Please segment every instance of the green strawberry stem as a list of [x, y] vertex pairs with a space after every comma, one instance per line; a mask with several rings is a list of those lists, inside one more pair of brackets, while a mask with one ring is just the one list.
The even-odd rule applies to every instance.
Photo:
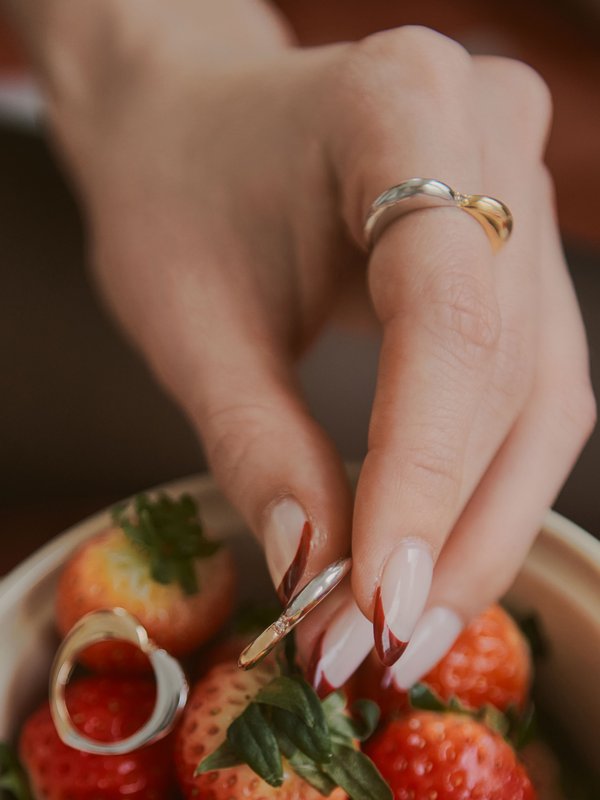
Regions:
[[130, 542], [147, 558], [153, 580], [162, 584], [178, 583], [185, 594], [190, 595], [200, 591], [195, 569], [195, 560], [210, 557], [220, 548], [220, 544], [206, 538], [198, 514], [197, 504], [190, 495], [184, 494], [178, 500], [162, 494], [153, 499], [144, 493], [135, 497], [132, 508], [122, 505], [114, 508], [112, 514], [114, 523], [121, 528]]
[[375, 703], [364, 699], [354, 704], [352, 717], [346, 713], [346, 700], [342, 692], [333, 692], [322, 702], [304, 677], [290, 670], [291, 674], [278, 675], [262, 688], [240, 716], [232, 722], [227, 731], [226, 742], [197, 766], [196, 775], [245, 763], [270, 785], [278, 787], [283, 783], [282, 756], [286, 758], [294, 771], [323, 795], [329, 795], [336, 786], [340, 786], [352, 800], [392, 800], [392, 792], [371, 760], [354, 746], [356, 740], [362, 741], [371, 735], [379, 720], [379, 710]]
[[34, 800], [30, 790], [26, 774], [17, 757], [11, 748], [6, 743], [0, 743], [0, 796], [4, 797], [6, 792], [17, 800]]

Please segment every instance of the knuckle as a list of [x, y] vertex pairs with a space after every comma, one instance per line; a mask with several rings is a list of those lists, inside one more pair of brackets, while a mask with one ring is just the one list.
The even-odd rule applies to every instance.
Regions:
[[433, 333], [441, 339], [445, 349], [449, 350], [467, 366], [479, 366], [483, 360], [487, 360], [497, 349], [501, 330], [501, 320], [496, 300], [491, 291], [478, 279], [471, 275], [452, 272], [443, 272], [430, 281], [424, 290], [425, 294], [422, 306], [427, 325]]
[[225, 485], [238, 486], [245, 472], [247, 475], [252, 452], [263, 439], [272, 435], [274, 414], [265, 405], [240, 402], [232, 405], [223, 407], [207, 415], [201, 427], [208, 460], [217, 474], [225, 481]]
[[409, 466], [407, 470], [406, 481], [419, 489], [421, 495], [438, 502], [449, 501], [456, 496], [459, 490], [459, 479], [455, 470], [455, 461], [447, 448], [429, 444], [421, 446], [418, 450], [409, 454]]
[[394, 496], [401, 496], [408, 489], [418, 497], [428, 502], [434, 501], [439, 509], [452, 507], [459, 493], [461, 476], [457, 471], [456, 451], [450, 445], [442, 441], [422, 440], [418, 447], [403, 447], [402, 451], [391, 458], [388, 451], [388, 443], [382, 440], [376, 444], [372, 440], [376, 437], [370, 437], [370, 445], [365, 463], [385, 462], [388, 466], [387, 472], [390, 478]]
[[549, 87], [543, 78], [535, 69], [524, 62], [515, 59], [505, 58], [494, 59], [496, 67], [496, 80], [500, 82], [510, 106], [512, 119], [517, 123], [521, 131], [532, 138], [535, 142], [544, 144], [551, 126], [553, 107], [552, 97]]
[[373, 88], [378, 87], [383, 94], [389, 95], [390, 75], [397, 75], [405, 91], [413, 84], [415, 88], [429, 92], [447, 88], [449, 81], [459, 79], [470, 72], [471, 57], [462, 45], [430, 29], [420, 26], [406, 26], [373, 34], [349, 46], [344, 64], [354, 85], [366, 84]]
[[466, 140], [464, 105], [468, 96], [473, 60], [461, 45], [434, 31], [414, 25], [371, 35], [360, 41], [343, 46], [336, 58], [331, 61], [325, 80], [321, 80], [318, 94], [331, 155], [341, 174], [344, 216], [351, 221], [351, 229], [360, 240], [364, 212], [374, 197], [373, 187], [376, 174], [386, 175], [397, 156], [399, 116], [397, 102], [391, 102], [390, 87], [394, 87], [395, 96], [402, 97], [402, 120], [407, 138], [416, 136], [421, 129], [444, 127], [448, 137], [459, 143]]

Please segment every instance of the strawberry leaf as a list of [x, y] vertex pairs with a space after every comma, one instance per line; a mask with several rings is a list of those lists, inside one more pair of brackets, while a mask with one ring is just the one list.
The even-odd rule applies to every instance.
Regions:
[[538, 723], [536, 709], [534, 703], [531, 701], [522, 713], [514, 706], [510, 706], [507, 710], [506, 715], [509, 727], [508, 737], [513, 747], [518, 751], [538, 737]]
[[163, 584], [178, 583], [184, 593], [190, 595], [199, 591], [195, 567], [195, 560], [213, 556], [221, 545], [206, 538], [198, 516], [198, 509], [192, 497], [186, 494], [175, 500], [164, 494], [151, 499], [143, 493], [134, 498], [133, 510], [129, 514], [125, 505], [116, 506], [112, 511], [113, 522], [120, 527], [133, 546], [144, 554], [148, 560], [151, 577], [157, 582]]
[[307, 758], [301, 753], [298, 752], [288, 759], [291, 766], [296, 773], [319, 792], [326, 797], [336, 788], [337, 784], [325, 773], [320, 765]]
[[296, 773], [321, 793], [328, 796], [336, 786], [342, 787], [353, 800], [392, 800], [391, 791], [369, 758], [354, 747], [355, 740], [368, 737], [377, 723], [380, 710], [371, 701], [359, 701], [353, 706], [354, 718], [347, 718], [345, 696], [340, 692], [333, 692], [322, 702], [308, 683], [298, 675], [279, 675], [262, 687], [244, 711], [228, 728], [226, 744], [202, 762], [198, 769], [202, 772], [232, 765], [238, 758], [272, 786], [281, 786], [283, 782], [282, 754]]
[[334, 755], [331, 761], [322, 767], [323, 771], [339, 786], [347, 793], [352, 800], [392, 800], [393, 796], [391, 789], [381, 775], [373, 762], [363, 753], [350, 747], [338, 745], [334, 745]]
[[30, 790], [26, 774], [17, 757], [11, 748], [6, 743], [0, 743], [0, 794], [3, 798], [6, 792], [17, 800], [33, 800], [32, 794]]
[[329, 727], [334, 740], [341, 744], [352, 744], [353, 740], [364, 741], [370, 737], [378, 724], [380, 713], [379, 706], [372, 701], [364, 699], [355, 702], [352, 707], [350, 716], [340, 712], [330, 713], [327, 717]]
[[194, 776], [208, 772], [227, 768], [240, 765], [243, 761], [232, 748], [228, 741], [225, 741], [219, 748], [201, 762], [197, 767]]
[[508, 717], [502, 712], [490, 704], [487, 704], [477, 711], [476, 717], [489, 728], [497, 733], [504, 738], [508, 738], [511, 726]]
[[292, 713], [311, 726], [319, 726], [323, 731], [327, 730], [324, 713], [319, 698], [307, 682], [300, 678], [281, 675], [275, 678], [260, 690], [254, 698], [255, 702], [279, 708]]
[[298, 751], [298, 749], [292, 740], [288, 737], [286, 733], [279, 728], [275, 727], [274, 731], [280, 750], [284, 757], [290, 760]]
[[431, 711], [449, 711], [448, 706], [428, 687], [425, 684], [417, 683], [409, 691], [409, 698], [411, 706], [416, 709]]
[[379, 722], [381, 714], [379, 706], [374, 702], [368, 699], [358, 699], [353, 704], [351, 708], [351, 713], [354, 724], [354, 738], [364, 741], [368, 739], [374, 732]]
[[283, 771], [280, 751], [276, 736], [263, 715], [259, 706], [255, 703], [251, 703], [239, 717], [232, 722], [227, 731], [227, 740], [231, 747], [250, 768], [270, 785], [276, 787], [282, 786], [283, 780]]
[[324, 762], [330, 759], [332, 754], [331, 743], [331, 738], [328, 730], [323, 731], [307, 724], [293, 714], [280, 708], [273, 708], [271, 718], [278, 732], [282, 732], [295, 746], [299, 750], [310, 759], [319, 762]]

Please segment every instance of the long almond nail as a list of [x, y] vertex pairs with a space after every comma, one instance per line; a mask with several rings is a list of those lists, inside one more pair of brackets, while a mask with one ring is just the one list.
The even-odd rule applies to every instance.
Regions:
[[313, 534], [312, 526], [304, 510], [296, 500], [290, 497], [286, 497], [272, 507], [264, 531], [264, 542], [267, 564], [275, 587], [282, 604], [286, 605], [294, 594], [306, 567]]
[[406, 648], [414, 628], [423, 611], [431, 585], [433, 566], [432, 558], [429, 550], [425, 544], [419, 541], [406, 540], [393, 551], [385, 565], [379, 586], [375, 594], [374, 625], [375, 646], [380, 659], [384, 665], [390, 666], [398, 660]]
[[342, 686], [367, 656], [373, 646], [373, 631], [371, 623], [358, 608], [354, 600], [350, 600], [341, 607], [317, 641], [308, 669], [308, 677], [319, 696], [323, 697]]
[[393, 682], [401, 689], [408, 690], [432, 669], [448, 651], [462, 630], [463, 624], [459, 616], [452, 610], [442, 607], [432, 607], [425, 612], [417, 623], [407, 648], [397, 663], [391, 669]]

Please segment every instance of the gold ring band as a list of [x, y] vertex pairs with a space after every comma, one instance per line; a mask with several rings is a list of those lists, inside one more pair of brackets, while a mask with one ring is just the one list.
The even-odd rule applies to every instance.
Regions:
[[391, 222], [408, 213], [428, 208], [443, 207], [454, 207], [464, 210], [480, 223], [489, 239], [493, 250], [497, 252], [509, 239], [513, 226], [513, 217], [508, 207], [498, 199], [483, 195], [467, 195], [456, 191], [446, 184], [434, 179], [412, 178], [388, 189], [378, 196], [369, 209], [363, 229], [366, 248], [371, 250], [383, 232]]

